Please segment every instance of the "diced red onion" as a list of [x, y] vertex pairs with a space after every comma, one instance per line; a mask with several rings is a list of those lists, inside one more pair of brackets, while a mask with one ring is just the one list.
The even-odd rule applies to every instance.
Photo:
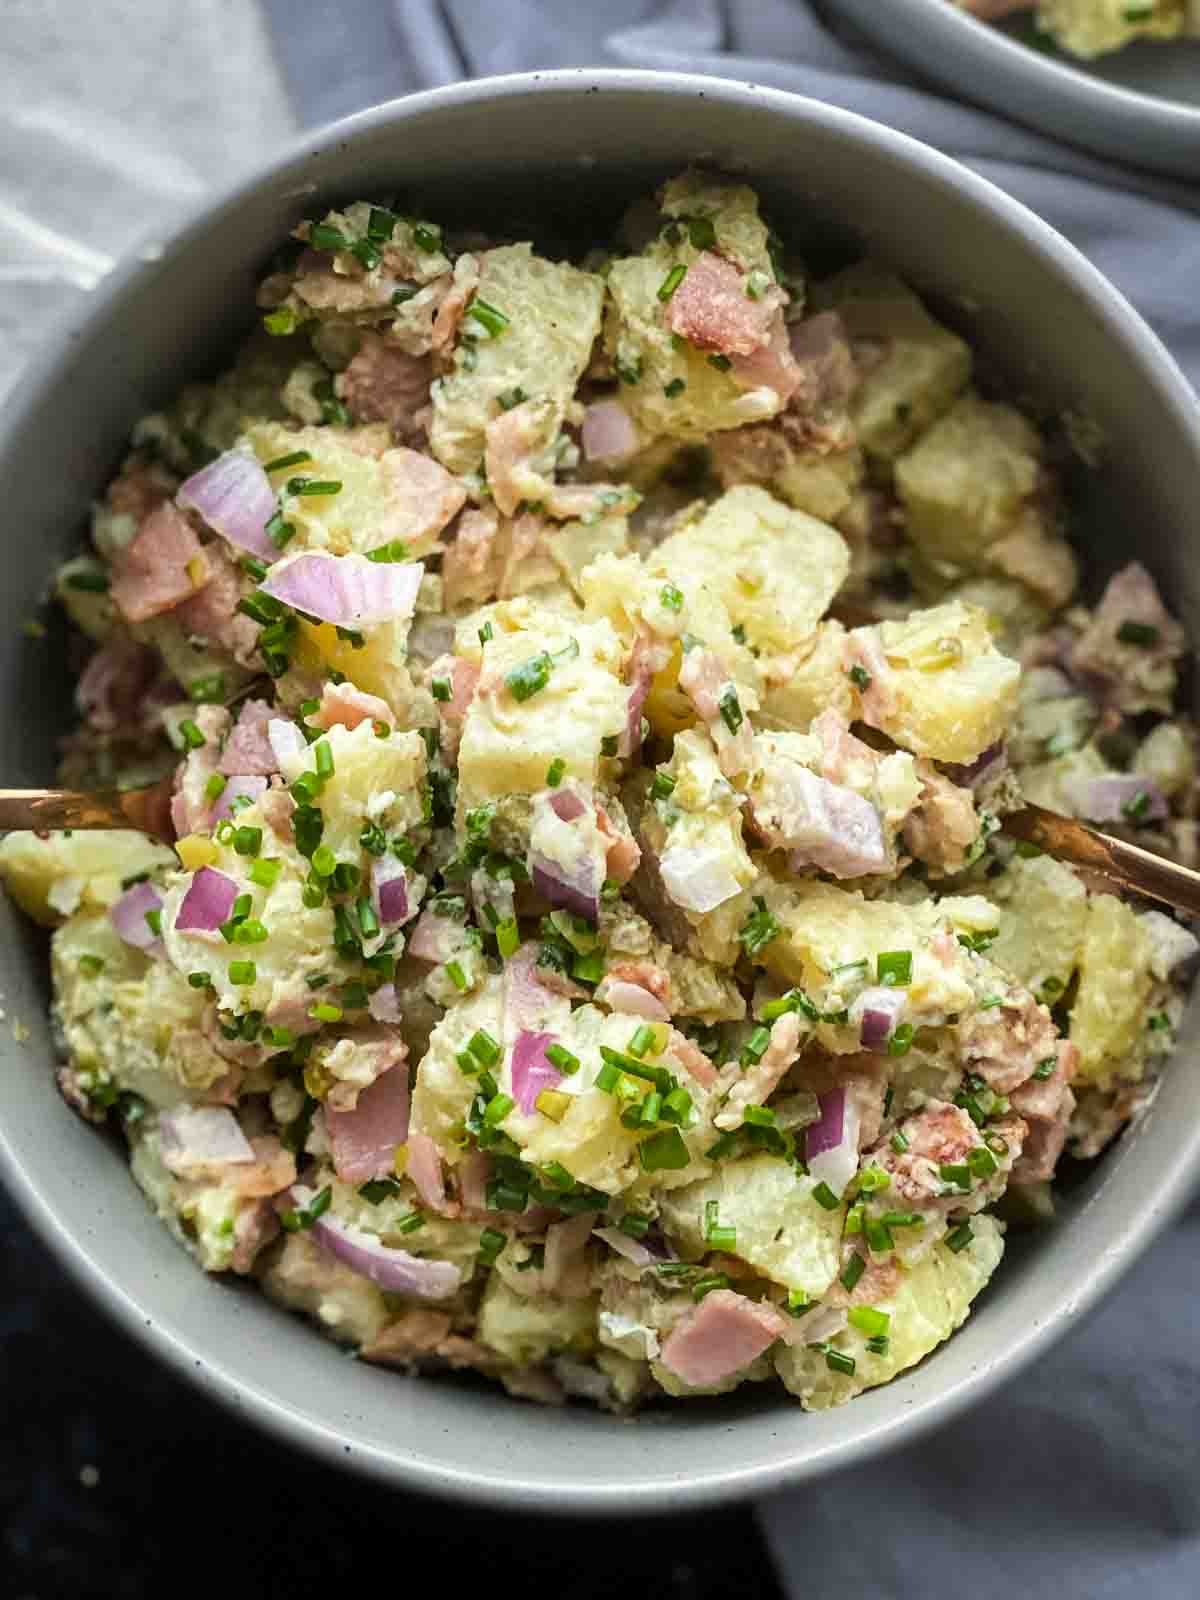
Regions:
[[285, 765], [294, 761], [298, 757], [304, 757], [308, 747], [302, 732], [295, 722], [283, 718], [272, 717], [267, 724], [267, 736], [280, 771], [287, 775]]
[[276, 498], [263, 467], [253, 455], [241, 449], [231, 449], [184, 481], [175, 498], [180, 508], [196, 510], [207, 524], [233, 545], [272, 564], [279, 559], [279, 551], [265, 532], [265, 525], [276, 509]]
[[354, 1271], [376, 1283], [383, 1291], [410, 1295], [424, 1300], [441, 1300], [453, 1296], [462, 1281], [458, 1268], [446, 1261], [419, 1258], [402, 1249], [386, 1246], [377, 1238], [331, 1217], [327, 1213], [312, 1224], [310, 1232], [314, 1240]]
[[703, 914], [708, 913], [740, 892], [741, 884], [716, 852], [680, 846], [670, 848], [663, 853], [659, 863], [659, 869], [666, 892], [676, 904], [687, 910]]
[[384, 1023], [398, 1024], [403, 1018], [396, 989], [393, 982], [382, 985], [370, 995], [368, 1005], [369, 1014], [373, 1020]]
[[527, 1115], [533, 1113], [538, 1095], [545, 1089], [555, 1089], [562, 1080], [562, 1075], [546, 1058], [545, 1050], [556, 1042], [555, 1034], [522, 1030], [517, 1036], [512, 1055], [511, 1076], [513, 1095], [521, 1111]]
[[584, 815], [589, 808], [581, 794], [573, 787], [563, 786], [552, 792], [549, 803], [559, 820], [569, 823]]
[[[268, 781], [264, 776], [238, 775], [228, 778], [224, 789], [210, 811], [210, 823], [214, 825], [221, 821], [236, 816], [232, 801], [243, 796], [249, 797], [250, 801], [256, 801], [268, 788]], [[238, 812], [244, 808], [239, 807]]]
[[1158, 821], [1165, 819], [1169, 812], [1167, 801], [1158, 787], [1151, 779], [1135, 774], [1112, 774], [1091, 779], [1075, 786], [1071, 797], [1079, 813], [1086, 819], [1099, 822]]
[[586, 408], [581, 430], [581, 440], [584, 456], [590, 461], [617, 462], [625, 460], [637, 452], [640, 443], [636, 429], [627, 411], [618, 401], [610, 399], [596, 402]]
[[607, 1004], [612, 1011], [640, 1016], [653, 1021], [670, 1021], [670, 1012], [658, 997], [641, 985], [625, 980], [605, 980], [597, 987], [596, 998]]
[[375, 906], [381, 925], [388, 927], [397, 926], [405, 921], [410, 913], [407, 885], [407, 875], [403, 864], [389, 856], [372, 864], [372, 884]]
[[181, 1107], [159, 1113], [158, 1123], [164, 1161], [174, 1170], [197, 1166], [249, 1163], [255, 1160], [255, 1153], [230, 1109], [221, 1107]]
[[602, 1240], [614, 1251], [640, 1268], [644, 1268], [655, 1265], [658, 1259], [649, 1249], [616, 1227], [595, 1228], [594, 1236]]
[[626, 726], [621, 735], [617, 754], [627, 758], [636, 753], [643, 741], [643, 706], [648, 695], [652, 679], [649, 674], [635, 679], [628, 696]]
[[859, 1110], [856, 1102], [842, 1085], [819, 1097], [820, 1113], [819, 1119], [805, 1130], [806, 1163], [813, 1178], [828, 1184], [836, 1195], [842, 1194], [858, 1167]]
[[595, 883], [595, 876], [590, 863], [586, 863], [573, 881], [566, 879], [560, 866], [544, 857], [530, 855], [530, 865], [532, 882], [536, 892], [552, 906], [569, 911], [593, 923], [597, 921], [599, 912], [599, 885]]
[[875, 1051], [886, 1051], [887, 1043], [905, 1009], [906, 1003], [905, 996], [892, 987], [872, 986], [858, 995], [850, 1008], [850, 1020], [859, 1022], [860, 1029], [860, 1041], [864, 1049]]
[[151, 928], [146, 919], [149, 912], [161, 911], [163, 902], [158, 890], [150, 883], [144, 881], [134, 885], [117, 900], [110, 910], [110, 919], [114, 928], [123, 941], [151, 955], [165, 955], [165, 948], [160, 938]]
[[228, 919], [238, 892], [236, 882], [225, 874], [211, 867], [205, 866], [196, 871], [179, 907], [174, 926], [177, 932], [214, 932]]
[[513, 1038], [522, 1031], [536, 1032], [547, 1011], [555, 1007], [548, 986], [542, 982], [543, 972], [548, 978], [551, 969], [540, 969], [537, 964], [540, 953], [540, 946], [531, 940], [519, 947], [505, 964], [503, 978], [503, 1013], [505, 1038]]
[[332, 624], [354, 629], [411, 617], [424, 572], [421, 562], [393, 563], [373, 562], [356, 553], [340, 556], [308, 550], [276, 563], [260, 589], [289, 607]]
[[1003, 742], [997, 742], [986, 749], [972, 762], [965, 765], [948, 764], [943, 769], [952, 782], [961, 787], [977, 788], [986, 780], [998, 773], [1006, 763], [1006, 752]]

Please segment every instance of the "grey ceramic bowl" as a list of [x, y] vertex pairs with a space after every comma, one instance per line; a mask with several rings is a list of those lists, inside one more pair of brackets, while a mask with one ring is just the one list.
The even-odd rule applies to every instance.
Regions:
[[1078, 61], [1063, 53], [1041, 51], [1020, 39], [1017, 25], [984, 24], [945, 0], [824, 0], [833, 14], [843, 15], [917, 71], [943, 83], [951, 92], [979, 101], [1001, 114], [1128, 166], [1139, 166], [1194, 179], [1200, 174], [1200, 40], [1163, 43], [1143, 41], [1094, 61]]
[[[53, 561], [77, 542], [87, 506], [119, 459], [130, 423], [187, 379], [215, 368], [250, 320], [255, 276], [293, 222], [327, 202], [415, 185], [459, 209], [502, 199], [509, 216], [571, 217], [603, 228], [619, 202], [699, 157], [752, 179], [787, 230], [815, 245], [867, 246], [937, 297], [1024, 390], [1088, 414], [1113, 443], [1091, 495], [1090, 538], [1100, 565], [1133, 550], [1152, 565], [1192, 630], [1200, 630], [1200, 576], [1193, 502], [1200, 477], [1200, 417], [1180, 373], [1133, 311], [1084, 259], [1029, 213], [953, 163], [894, 132], [810, 101], [713, 79], [621, 72], [567, 72], [477, 82], [382, 106], [313, 136], [116, 273], [9, 401], [0, 420], [7, 577], [0, 591], [0, 747], [8, 783], [46, 780], [53, 768], [53, 735], [67, 723], [66, 679], [47, 647], [23, 636], [20, 623], [36, 609]], [[0, 1033], [0, 1170], [32, 1224], [88, 1291], [136, 1337], [242, 1416], [288, 1441], [392, 1483], [525, 1510], [656, 1512], [769, 1491], [857, 1462], [946, 1419], [1039, 1354], [1111, 1286], [1183, 1200], [1200, 1152], [1200, 1076], [1190, 1069], [1195, 1019], [1185, 1032], [1181, 1062], [1143, 1122], [1070, 1198], [1053, 1230], [1017, 1242], [965, 1329], [916, 1371], [836, 1412], [808, 1416], [781, 1392], [762, 1385], [719, 1400], [661, 1409], [632, 1424], [581, 1409], [542, 1410], [465, 1381], [406, 1379], [354, 1361], [245, 1286], [205, 1278], [152, 1218], [115, 1148], [68, 1112], [53, 1089], [44, 939], [1, 903], [0, 987], [7, 1019]], [[13, 1043], [13, 1018], [31, 1030], [23, 1045]]]

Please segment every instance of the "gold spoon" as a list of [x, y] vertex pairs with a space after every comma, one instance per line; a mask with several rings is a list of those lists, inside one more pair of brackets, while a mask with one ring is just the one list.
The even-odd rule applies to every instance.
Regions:
[[[1060, 860], [1100, 874], [1126, 893], [1153, 900], [1190, 915], [1200, 916], [1200, 873], [1035, 804], [1003, 817], [1002, 830]], [[135, 829], [171, 845], [175, 837], [170, 816], [171, 777], [146, 788], [84, 792], [49, 789], [0, 789], [0, 832], [21, 829], [45, 832], [69, 829]]]

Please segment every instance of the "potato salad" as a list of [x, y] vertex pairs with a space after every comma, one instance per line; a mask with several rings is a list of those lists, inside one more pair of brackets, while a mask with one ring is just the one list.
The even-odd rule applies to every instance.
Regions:
[[1200, 37], [1200, 0], [951, 0], [969, 13], [987, 21], [1025, 17], [1033, 24], [1034, 41], [1085, 59], [1100, 57], [1142, 39], [1161, 41]]
[[158, 786], [169, 845], [139, 833], [10, 834], [0, 847], [7, 890], [50, 934], [59, 1087], [69, 1107], [122, 1135], [145, 1200], [204, 1272], [240, 1274], [367, 1360], [409, 1372], [470, 1368], [535, 1401], [576, 1397], [613, 1410], [775, 1381], [810, 1410], [836, 1406], [914, 1366], [961, 1324], [1001, 1261], [1007, 1227], [1052, 1224], [1059, 1158], [1094, 1158], [1145, 1105], [1170, 1054], [1198, 944], [1183, 924], [1003, 835], [1001, 819], [1027, 797], [1194, 864], [1197, 729], [1173, 708], [1184, 633], [1137, 562], [1089, 586], [1084, 605], [1060, 482], [1065, 442], [996, 395], [966, 342], [885, 265], [868, 259], [816, 274], [768, 225], [751, 188], [690, 170], [632, 205], [618, 231], [572, 261], [531, 240], [453, 231], [391, 202], [355, 203], [299, 225], [259, 285], [259, 325], [229, 370], [143, 420], [92, 521], [89, 545], [54, 580], [78, 647], [77, 726], [64, 742], [62, 779], [73, 786]]

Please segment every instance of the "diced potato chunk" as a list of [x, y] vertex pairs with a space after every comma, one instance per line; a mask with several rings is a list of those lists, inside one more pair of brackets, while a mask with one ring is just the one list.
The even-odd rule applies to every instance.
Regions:
[[855, 631], [876, 638], [887, 665], [885, 683], [864, 692], [862, 717], [914, 754], [952, 763], [970, 763], [1002, 736], [1016, 708], [1020, 671], [1019, 664], [997, 651], [983, 611], [954, 601], [912, 614], [901, 621], [884, 621], [876, 629]]
[[132, 830], [54, 832], [44, 839], [31, 832], [15, 831], [0, 839], [0, 878], [20, 908], [44, 926], [55, 926], [78, 909], [108, 908], [122, 895], [121, 879], [176, 866], [173, 851]]
[[[640, 255], [613, 260], [608, 275], [610, 302], [605, 324], [605, 346], [623, 380], [622, 399], [645, 439], [665, 435], [680, 439], [701, 439], [715, 430], [733, 428], [773, 416], [783, 408], [778, 393], [769, 387], [746, 388], [694, 346], [675, 347], [666, 324], [660, 291], [675, 266], [690, 267], [701, 252], [684, 224], [673, 239], [660, 231]], [[746, 186], [724, 184], [693, 173], [665, 186], [661, 207], [668, 217], [704, 217], [714, 228], [717, 251], [747, 273], [758, 272], [769, 285], [775, 281], [766, 228], [758, 214], [757, 196]]]
[[528, 1296], [518, 1294], [507, 1285], [498, 1273], [491, 1273], [479, 1310], [478, 1337], [481, 1342], [518, 1367], [538, 1363], [552, 1353], [567, 1350], [586, 1354], [595, 1344], [595, 1304], [589, 1299], [565, 1300], [546, 1295]]
[[985, 564], [987, 547], [1011, 527], [1037, 486], [1042, 445], [1034, 427], [1012, 406], [988, 403], [969, 392], [927, 430], [895, 464], [896, 490], [906, 510], [908, 535], [925, 558], [968, 570], [979, 570]]
[[[437, 534], [464, 502], [465, 492], [433, 462], [407, 449], [389, 448], [389, 431], [380, 424], [349, 430], [315, 427], [295, 428], [263, 421], [248, 428], [244, 437], [263, 464], [306, 450], [312, 459], [280, 470], [271, 478], [274, 489], [283, 493], [286, 520], [297, 530], [287, 547], [288, 555], [307, 548], [336, 554], [365, 553], [398, 539], [417, 557], [437, 547]], [[313, 495], [286, 494], [286, 484], [296, 477], [341, 484], [336, 493]], [[442, 504], [445, 516], [433, 517], [433, 505]]]
[[484, 458], [486, 425], [501, 413], [500, 396], [519, 389], [529, 398], [548, 403], [551, 411], [550, 434], [558, 432], [599, 333], [604, 290], [603, 279], [565, 263], [554, 263], [534, 254], [528, 242], [488, 250], [480, 256], [480, 276], [475, 298], [508, 319], [494, 336], [468, 312], [461, 325], [452, 372], [434, 386], [430, 444], [434, 456], [454, 474], [477, 472]]
[[801, 1176], [791, 1163], [779, 1157], [763, 1154], [723, 1165], [709, 1179], [668, 1194], [662, 1202], [662, 1218], [669, 1231], [679, 1239], [685, 1252], [699, 1259], [711, 1248], [705, 1238], [706, 1206], [716, 1201], [719, 1224], [736, 1230], [735, 1254], [763, 1275], [791, 1290], [801, 1290], [810, 1299], [819, 1299], [832, 1284], [838, 1272], [844, 1207], [828, 1211], [812, 1198], [817, 1181]]
[[723, 601], [733, 625], [743, 627], [748, 644], [772, 655], [804, 647], [849, 571], [849, 553], [842, 537], [829, 525], [783, 504], [762, 488], [744, 484], [727, 491], [702, 517], [666, 540], [655, 553], [655, 568], [700, 575]]
[[827, 621], [819, 624], [811, 639], [808, 651], [797, 660], [791, 656], [783, 663], [778, 680], [768, 678], [763, 697], [761, 723], [806, 733], [813, 720], [825, 710], [832, 709], [848, 722], [854, 717], [854, 696], [843, 655], [845, 628], [838, 621]]
[[949, 407], [970, 378], [971, 354], [966, 343], [931, 317], [915, 294], [895, 276], [873, 263], [865, 262], [849, 268], [815, 287], [814, 302], [818, 309], [837, 309], [852, 339], [870, 342], [879, 358], [868, 364], [850, 407], [858, 444], [872, 457], [893, 461]]
[[1147, 1008], [1153, 986], [1153, 941], [1135, 912], [1114, 895], [1102, 894], [1090, 896], [1079, 968], [1079, 986], [1071, 1014], [1070, 1037], [1080, 1052], [1078, 1074], [1080, 1079], [1102, 1086], [1110, 1085], [1116, 1078], [1138, 1080], [1145, 1069]]
[[[459, 755], [459, 806], [464, 812], [494, 797], [532, 793], [544, 787], [547, 769], [556, 758], [565, 762], [565, 775], [593, 785], [597, 780], [604, 741], [617, 738], [626, 724], [628, 691], [621, 678], [622, 650], [608, 621], [577, 622], [532, 606], [525, 614], [529, 624], [515, 632], [497, 632], [483, 648], [483, 677], [465, 720]], [[511, 674], [522, 673], [526, 684], [545, 672], [545, 683], [526, 698], [518, 699], [509, 680]], [[517, 693], [525, 693], [520, 677]]]
[[855, 1361], [852, 1374], [831, 1370], [823, 1352], [803, 1345], [779, 1346], [774, 1354], [775, 1367], [789, 1391], [798, 1397], [806, 1410], [821, 1410], [841, 1405], [863, 1391], [886, 1382], [921, 1360], [965, 1321], [974, 1300], [991, 1277], [1003, 1253], [1002, 1227], [988, 1215], [971, 1218], [972, 1239], [956, 1253], [940, 1242], [910, 1270], [904, 1270], [897, 1290], [873, 1307], [889, 1316], [886, 1354], [877, 1354], [868, 1347], [869, 1334], [852, 1325], [828, 1341], [832, 1347]]
[[1075, 874], [1067, 867], [1045, 855], [1029, 859], [1015, 856], [1004, 873], [988, 882], [988, 895], [999, 906], [998, 936], [988, 951], [991, 960], [1012, 978], [1038, 995], [1050, 979], [1049, 999], [1065, 991], [1079, 961], [1088, 914], [1086, 889]]

